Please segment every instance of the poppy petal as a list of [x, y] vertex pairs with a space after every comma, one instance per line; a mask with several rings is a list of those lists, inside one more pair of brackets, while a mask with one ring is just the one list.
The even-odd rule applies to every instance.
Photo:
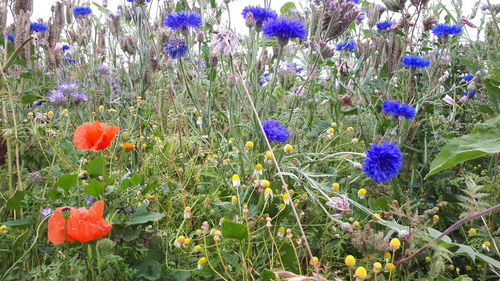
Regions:
[[[62, 209], [65, 208], [70, 208], [71, 212], [73, 211], [73, 208], [69, 207], [60, 207], [55, 210], [53, 214], [49, 219], [48, 224], [48, 240], [54, 244], [59, 244], [65, 242], [66, 240], [70, 241], [74, 241], [70, 239], [66, 239], [68, 238], [65, 234], [65, 220], [62, 214]], [[70, 216], [71, 218], [71, 213]]]

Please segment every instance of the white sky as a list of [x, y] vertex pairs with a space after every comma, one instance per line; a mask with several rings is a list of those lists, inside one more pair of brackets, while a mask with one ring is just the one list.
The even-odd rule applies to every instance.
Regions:
[[[244, 20], [241, 15], [242, 9], [247, 5], [263, 5], [264, 0], [255, 1], [243, 0], [233, 0], [229, 5], [230, 9], [232, 25], [237, 27], [241, 26], [243, 28], [245, 27]], [[51, 14], [50, 10], [52, 5], [58, 1], [56, 0], [34, 0], [34, 10], [32, 18], [33, 21], [40, 18], [48, 19]], [[284, 3], [289, 2], [294, 2], [298, 8], [302, 5], [307, 5], [309, 1], [303, 0], [267, 0], [271, 2], [271, 7], [279, 12], [279, 10]], [[466, 16], [470, 13], [475, 2], [480, 0], [462, 0], [463, 4], [463, 10]], [[108, 8], [113, 11], [116, 11], [116, 6], [125, 4], [130, 5], [126, 0], [108, 0]], [[452, 9], [452, 0], [434, 0], [446, 5], [448, 8]], [[151, 4], [154, 8], [160, 2], [165, 0], [152, 0]], [[102, 0], [85, 1], [80, 1], [80, 3], [91, 3], [94, 1], [102, 5]], [[369, 2], [373, 2], [377, 3], [382, 1], [380, 0], [373, 0]], [[499, 0], [491, 0], [490, 3], [497, 3]], [[477, 24], [480, 22], [476, 18], [473, 22]], [[216, 0], [217, 2], [223, 4], [222, 0]], [[486, 0], [481, 1], [486, 3]], [[454, 14], [452, 10], [449, 11]]]

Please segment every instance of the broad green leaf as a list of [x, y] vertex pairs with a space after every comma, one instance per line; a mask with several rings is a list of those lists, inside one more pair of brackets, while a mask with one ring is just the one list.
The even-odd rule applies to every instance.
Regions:
[[388, 210], [389, 208], [389, 204], [391, 203], [385, 196], [381, 196], [376, 199], [375, 204], [377, 207], [383, 210]]
[[247, 227], [243, 224], [241, 224], [226, 220], [222, 225], [222, 229], [221, 227], [223, 237], [226, 238], [244, 239], [248, 236]]
[[470, 134], [453, 139], [444, 147], [431, 164], [430, 171], [425, 177], [426, 178], [441, 171], [452, 167], [459, 163], [494, 153], [500, 152], [500, 115], [487, 121], [476, 125]]
[[3, 222], [0, 223], [0, 225], [5, 225], [9, 227], [18, 228], [25, 228], [31, 224], [31, 221], [28, 219], [20, 219], [16, 220], [11, 220]]
[[295, 4], [292, 2], [288, 2], [283, 5], [282, 6], [280, 9], [280, 13], [283, 14], [284, 14], [290, 11], [291, 10], [296, 8]]
[[22, 246], [27, 240], [30, 236], [30, 231], [27, 230], [22, 233], [24, 234], [22, 234], [16, 238], [12, 245], [12, 251], [16, 251], [18, 248], [22, 248]]
[[269, 270], [265, 269], [264, 270], [261, 275], [257, 281], [269, 281], [275, 279], [276, 279], [276, 277], [275, 273]]
[[16, 210], [21, 208], [23, 205], [23, 201], [26, 195], [24, 191], [16, 191], [15, 195], [8, 200], [7, 203], [7, 208], [12, 210]]
[[[436, 238], [440, 235], [443, 233], [433, 228], [429, 227], [427, 229], [431, 237]], [[449, 236], [445, 235], [445, 236], [441, 238], [441, 241], [443, 241], [447, 243], [453, 243], [451, 238]]]
[[157, 221], [163, 218], [165, 214], [154, 212], [150, 212], [147, 210], [148, 204], [144, 204], [137, 208], [135, 212], [130, 216], [130, 220], [125, 222], [125, 224], [129, 225], [133, 225], [146, 223], [152, 221]]
[[141, 183], [141, 176], [137, 174], [133, 174], [135, 175], [132, 175], [130, 179], [130, 183], [137, 186], [138, 185]]
[[87, 172], [89, 175], [96, 176], [103, 176], [105, 171], [105, 158], [103, 157], [99, 157], [90, 161], [87, 165]]
[[86, 194], [88, 195], [95, 196], [95, 197], [99, 196], [102, 191], [104, 190], [105, 186], [105, 184], [96, 180], [97, 179], [92, 179], [86, 189]]
[[77, 176], [79, 175], [73, 174], [66, 174], [62, 176], [55, 184], [63, 189], [67, 192], [68, 192], [71, 187], [77, 183]]

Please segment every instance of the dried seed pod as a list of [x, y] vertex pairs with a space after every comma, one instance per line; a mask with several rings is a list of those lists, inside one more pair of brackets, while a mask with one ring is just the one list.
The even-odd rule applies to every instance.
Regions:
[[335, 38], [339, 36], [344, 33], [348, 26], [359, 16], [360, 12], [356, 6], [356, 4], [352, 2], [340, 2], [336, 3], [332, 3], [325, 8], [325, 12], [323, 18], [322, 26], [324, 31], [326, 31], [326, 38], [331, 39]]
[[426, 31], [426, 32], [432, 29], [434, 25], [438, 23], [438, 20], [433, 16], [429, 16], [423, 20], [423, 23], [424, 31]]
[[116, 13], [118, 14], [111, 14], [109, 15], [109, 19], [111, 34], [112, 34], [116, 37], [118, 37], [121, 30], [120, 20], [121, 18], [121, 13]]
[[21, 11], [32, 13], [33, 5], [33, 0], [16, 0], [15, 3], [14, 8], [14, 12], [16, 16], [19, 16]]
[[403, 49], [403, 43], [401, 38], [394, 33], [391, 33], [391, 34], [387, 43], [386, 49], [387, 63], [387, 72], [389, 79], [391, 78], [394, 72], [397, 68], [402, 57]]
[[120, 39], [120, 46], [124, 52], [128, 53], [130, 55], [134, 55], [136, 52], [137, 48], [137, 44], [135, 40], [134, 36], [130, 35], [126, 35], [121, 38]]
[[0, 7], [0, 33], [4, 33], [3, 32], [5, 29], [7, 21], [7, 14], [8, 12], [6, 7]]
[[395, 12], [399, 12], [403, 10], [405, 6], [406, 0], [382, 0], [383, 4], [384, 3], [388, 10]]

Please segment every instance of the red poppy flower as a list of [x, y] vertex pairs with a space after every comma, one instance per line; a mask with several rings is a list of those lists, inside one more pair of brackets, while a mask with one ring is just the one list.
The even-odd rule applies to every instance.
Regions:
[[[74, 241], [87, 242], [98, 238], [107, 235], [112, 228], [112, 225], [103, 218], [104, 202], [102, 201], [97, 201], [88, 209], [84, 207], [77, 209], [70, 207], [61, 207], [56, 209], [53, 214], [48, 223], [48, 237], [49, 241], [55, 244], [59, 244], [67, 241], [72, 242]], [[66, 219], [62, 211], [69, 212], [69, 216]]]
[[77, 149], [100, 150], [104, 149], [110, 145], [116, 133], [121, 129], [115, 126], [108, 126], [107, 124], [97, 121], [92, 122], [87, 122], [83, 124], [76, 129], [74, 133], [74, 143]]

